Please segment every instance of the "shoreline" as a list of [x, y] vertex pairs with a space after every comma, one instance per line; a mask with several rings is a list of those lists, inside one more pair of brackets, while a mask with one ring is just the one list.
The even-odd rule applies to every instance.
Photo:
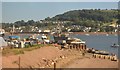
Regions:
[[[92, 58], [92, 54], [85, 53], [87, 54], [84, 56], [81, 55], [81, 51], [71, 50], [65, 50], [67, 49], [60, 50], [56, 47], [48, 46], [50, 47], [44, 47], [37, 49], [36, 49], [32, 51], [26, 52], [24, 54], [20, 54], [19, 56], [21, 56], [21, 67], [24, 68], [30, 68], [28, 67], [37, 68], [54, 68], [53, 61], [56, 62], [56, 68], [76, 68], [76, 66], [78, 66], [77, 68], [89, 68], [89, 64], [90, 66], [92, 63], [92, 68], [97, 68], [95, 67], [101, 68], [99, 67], [108, 68], [117, 68], [117, 63], [119, 62], [108, 60], [108, 59]], [[12, 55], [13, 56], [5, 56], [1, 57], [3, 58], [2, 64], [3, 62], [3, 68], [18, 68], [18, 65], [15, 64], [18, 62], [18, 55]], [[100, 65], [102, 64], [100, 63], [105, 63], [105, 66], [104, 64]], [[32, 62], [31, 60], [32, 57]], [[80, 64], [83, 63], [82, 65]], [[41, 53], [43, 54], [40, 54]], [[79, 63], [76, 63], [77, 62]], [[109, 65], [106, 65], [107, 64]]]
[[101, 35], [112, 34], [110, 35], [118, 34], [118, 32], [111, 32], [113, 33], [109, 32], [71, 32], [75, 34], [80, 34], [84, 35], [88, 34], [93, 35]]
[[[113, 35], [118, 34], [118, 32], [69, 32], [71, 34], [79, 34], [84, 35], [88, 34], [93, 35], [104, 35], [108, 34]], [[27, 34], [27, 33], [17, 33], [19, 34], [15, 34], [13, 35], [18, 35]], [[12, 35], [8, 32], [6, 32], [5, 35]], [[28, 33], [29, 34], [43, 34], [41, 33]], [[63, 32], [63, 33], [67, 33], [68, 32]]]

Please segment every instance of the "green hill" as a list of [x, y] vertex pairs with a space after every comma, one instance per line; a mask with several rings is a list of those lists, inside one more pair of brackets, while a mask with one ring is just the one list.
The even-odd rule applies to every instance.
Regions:
[[72, 10], [74, 11], [69, 11], [59, 15], [54, 16], [56, 17], [51, 18], [51, 20], [67, 21], [73, 21], [77, 22], [87, 20], [99, 21], [104, 22], [110, 22], [114, 19], [118, 19], [117, 18], [118, 11], [116, 10]]

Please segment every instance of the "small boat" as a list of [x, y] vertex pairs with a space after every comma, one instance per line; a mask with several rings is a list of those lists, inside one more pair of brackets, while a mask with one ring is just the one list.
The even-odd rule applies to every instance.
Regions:
[[44, 42], [49, 43], [50, 43], [50, 41], [48, 37], [49, 36], [47, 36], [44, 34], [43, 33], [41, 37]]
[[13, 36], [9, 36], [10, 41], [11, 40], [15, 40], [20, 39], [20, 36], [15, 36], [11, 35]]
[[106, 34], [106, 36], [109, 36], [109, 34]]
[[113, 48], [118, 48], [119, 46], [120, 45], [114, 43], [114, 44], [110, 46]]
[[109, 52], [103, 51], [95, 51], [96, 54], [107, 55], [109, 55]]
[[68, 39], [68, 35], [64, 34], [55, 35], [54, 33], [54, 36], [53, 36], [56, 43], [58, 43], [59, 40], [67, 40]]
[[85, 34], [86, 36], [90, 36], [90, 34]]
[[72, 43], [76, 43], [85, 44], [85, 41], [82, 40], [77, 38], [68, 38], [67, 41], [68, 44]]

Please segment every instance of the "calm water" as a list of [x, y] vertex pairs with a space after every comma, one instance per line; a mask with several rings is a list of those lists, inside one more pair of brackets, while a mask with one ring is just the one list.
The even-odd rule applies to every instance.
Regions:
[[[118, 49], [116, 48], [111, 48], [110, 46], [114, 44], [115, 42], [117, 45], [118, 41], [118, 36], [112, 35], [107, 35], [109, 36], [103, 35], [88, 35], [90, 36], [85, 35], [73, 34], [71, 35], [70, 36], [70, 37], [74, 37], [79, 38], [87, 42], [86, 43], [86, 44], [88, 48], [94, 48], [99, 50], [110, 51], [108, 52], [118, 54]], [[18, 35], [22, 38], [25, 38], [29, 36], [30, 36], [30, 34], [28, 35], [24, 34], [22, 35]], [[38, 34], [34, 35], [38, 38], [41, 38], [41, 35], [36, 35]], [[52, 40], [54, 39], [52, 38], [54, 37], [50, 36]], [[5, 37], [8, 38], [8, 36]]]
[[118, 36], [112, 35], [107, 35], [109, 36], [103, 35], [89, 35], [91, 36], [84, 35], [80, 35], [76, 34], [78, 35], [74, 34], [71, 36], [74, 37], [79, 38], [86, 41], [86, 43], [87, 47], [92, 48], [94, 48], [99, 50], [110, 51], [108, 52], [118, 54], [118, 48], [111, 48], [110, 46], [114, 44], [114, 43], [118, 44]]

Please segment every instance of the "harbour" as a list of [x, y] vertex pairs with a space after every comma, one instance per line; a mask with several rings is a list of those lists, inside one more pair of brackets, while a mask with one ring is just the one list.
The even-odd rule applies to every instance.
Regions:
[[[2, 11], [3, 9], [1, 24], [2, 22], [2, 28], [0, 28], [0, 50], [1, 54], [0, 59], [1, 59], [0, 63], [0, 68], [3, 68], [3, 70], [6, 70], [7, 68], [21, 70], [25, 69], [32, 70], [43, 69], [58, 70], [56, 69], [64, 70], [71, 68], [75, 69], [78, 68], [78, 70], [93, 68], [97, 68], [101, 70], [104, 70], [113, 68], [113, 70], [117, 70], [119, 67], [118, 63], [120, 62], [119, 49], [120, 48], [119, 41], [119, 26], [120, 21], [118, 17], [120, 15], [118, 12], [120, 11], [115, 7], [118, 7], [118, 3], [108, 2], [75, 2], [24, 2], [14, 2], [16, 3], [3, 2], [2, 5]], [[114, 5], [114, 7], [112, 6], [110, 5]], [[92, 69], [95, 70], [97, 69]]]
[[[42, 57], [41, 63], [42, 60], [45, 61], [45, 65], [40, 63], [40, 65], [34, 65], [41, 68], [50, 68], [54, 66], [54, 64], [56, 64], [58, 65], [53, 68], [57, 68], [64, 66], [65, 67], [74, 67], [75, 64], [76, 66], [76, 61], [80, 61], [84, 60], [90, 63], [94, 60], [100, 60], [100, 62], [105, 62], [109, 63], [110, 61], [110, 64], [108, 65], [104, 65], [107, 67], [110, 65], [111, 66], [116, 68], [116, 66], [115, 66], [118, 61], [118, 49], [119, 47], [114, 48], [110, 46], [114, 46], [114, 44], [118, 44], [118, 36], [117, 36], [113, 34], [83, 34], [69, 33], [59, 32], [58, 30], [58, 34], [56, 31], [54, 34], [48, 33], [20, 33], [18, 34], [14, 33], [10, 35], [11, 34], [4, 34], [3, 38], [7, 43], [8, 45], [5, 47], [0, 48], [3, 50], [3, 58], [6, 58], [3, 60], [10, 60], [5, 56], [12, 58], [9, 56], [14, 56], [13, 58], [17, 59], [17, 56], [15, 55], [19, 55], [19, 59], [23, 56], [22, 60], [18, 60], [20, 61], [24, 61], [21, 66], [27, 66], [25, 65], [24, 65], [26, 57], [25, 54], [27, 55], [31, 55], [26, 53], [27, 52], [31, 52], [32, 56], [37, 53], [36, 50], [39, 50], [43, 49], [45, 50], [40, 52], [45, 54], [46, 54], [46, 57], [41, 54], [38, 56], [39, 55], [34, 56], [37, 58], [35, 59], [39, 59], [36, 57]], [[50, 49], [56, 53], [52, 53], [51, 51], [51, 54], [53, 54], [58, 53], [54, 50], [56, 50], [60, 52], [55, 56], [56, 58], [52, 59], [47, 58], [47, 53], [43, 51], [46, 51], [50, 53], [50, 52]], [[14, 54], [9, 54], [9, 52], [11, 52]], [[72, 65], [71, 63], [68, 63], [72, 61], [73, 61]], [[87, 64], [85, 64], [86, 69], [87, 68]], [[66, 66], [67, 63], [71, 64]], [[4, 63], [5, 64], [4, 66], [8, 65], [5, 63]], [[115, 65], [111, 65], [114, 63], [115, 63]], [[33, 51], [36, 52], [36, 53], [33, 53]], [[98, 67], [102, 65], [98, 64], [99, 65]], [[67, 58], [69, 58], [69, 62], [68, 60]], [[95, 61], [95, 63], [99, 63], [97, 62]], [[93, 64], [95, 66], [90, 66], [92, 67], [96, 66]], [[45, 47], [47, 49], [44, 49]], [[56, 56], [58, 55], [59, 53], [59, 56]], [[54, 56], [50, 56], [53, 57], [55, 57]], [[27, 64], [29, 63], [27, 62], [26, 62]], [[40, 66], [43, 65], [43, 67]], [[34, 68], [31, 66], [30, 66], [30, 67]], [[60, 63], [63, 62], [62, 64]], [[48, 48], [49, 50], [47, 50]], [[37, 51], [39, 52], [41, 51]], [[12, 62], [14, 62], [13, 60]], [[32, 63], [34, 63], [33, 61]], [[84, 63], [86, 63], [85, 61]], [[77, 65], [79, 65], [78, 63]], [[102, 67], [104, 67], [103, 65]], [[21, 68], [20, 66], [19, 68]], [[82, 60], [79, 60], [80, 59]], [[13, 66], [14, 68], [14, 65]]]
[[[108, 52], [117, 54], [118, 56], [118, 48], [115, 48], [109, 47], [115, 43], [118, 44], [118, 36], [112, 35], [110, 34], [109, 36], [103, 35], [99, 34], [101, 35], [91, 35], [87, 36], [82, 34], [83, 35], [79, 34], [72, 34], [74, 33], [70, 34], [70, 37], [74, 38], [78, 38], [83, 40], [86, 41], [86, 44], [88, 48], [92, 48], [100, 50], [108, 51]], [[16, 35], [20, 36], [21, 39], [28, 37], [32, 35], [34, 35], [36, 38], [41, 39], [42, 34], [18, 34]], [[49, 34], [51, 42], [52, 41], [54, 41], [54, 40], [53, 36]], [[8, 34], [7, 36], [6, 34], [4, 38], [8, 38]]]

